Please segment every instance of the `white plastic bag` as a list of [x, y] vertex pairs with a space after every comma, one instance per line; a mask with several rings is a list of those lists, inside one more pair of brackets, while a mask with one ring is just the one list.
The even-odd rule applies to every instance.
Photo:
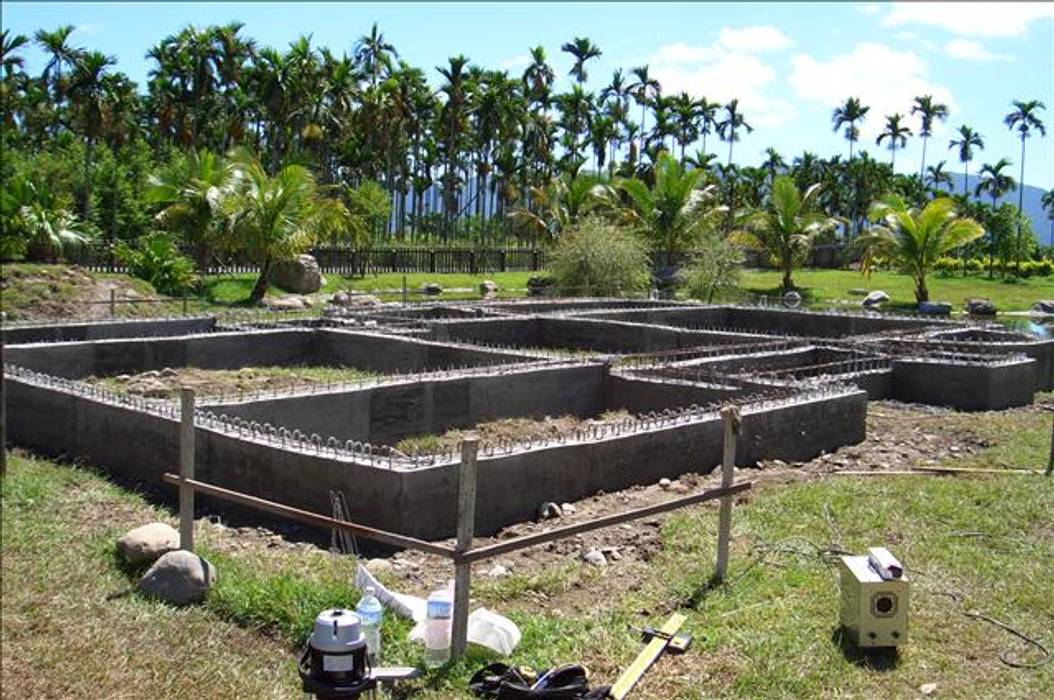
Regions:
[[[485, 608], [479, 608], [470, 614], [468, 620], [468, 641], [490, 649], [505, 656], [509, 656], [519, 643], [521, 639], [521, 633], [516, 624], [504, 616]], [[425, 621], [419, 621], [409, 634], [409, 640], [423, 643], [426, 626]]]

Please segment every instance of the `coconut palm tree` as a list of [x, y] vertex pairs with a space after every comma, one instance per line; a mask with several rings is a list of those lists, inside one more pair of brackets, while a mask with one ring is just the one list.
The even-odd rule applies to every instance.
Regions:
[[107, 68], [115, 63], [116, 59], [98, 52], [88, 52], [81, 55], [76, 62], [70, 85], [70, 96], [72, 101], [78, 108], [86, 144], [84, 162], [85, 192], [82, 207], [82, 218], [89, 220], [91, 196], [91, 179], [90, 174], [96, 140], [99, 136], [102, 123], [105, 92], [103, 79]]
[[646, 109], [653, 99], [661, 93], [661, 87], [660, 82], [650, 76], [648, 65], [631, 68], [631, 73], [637, 80], [629, 87], [635, 100], [641, 106], [640, 140], [639, 151], [644, 153], [646, 129]]
[[55, 261], [65, 253], [85, 245], [90, 239], [90, 235], [76, 216], [65, 207], [44, 184], [38, 185], [24, 178], [17, 177], [12, 179], [0, 194], [0, 219], [3, 231], [0, 241], [0, 252], [5, 256], [15, 252], [24, 252], [27, 259], [35, 261]]
[[700, 97], [696, 102], [696, 111], [700, 118], [699, 130], [702, 140], [701, 148], [704, 153], [707, 151], [706, 141], [707, 137], [716, 127], [716, 115], [717, 111], [720, 107], [720, 103], [708, 101], [706, 97]]
[[38, 30], [34, 36], [36, 42], [44, 52], [50, 56], [43, 70], [41, 78], [45, 85], [50, 85], [55, 105], [59, 106], [63, 100], [63, 68], [70, 68], [75, 64], [82, 50], [69, 45], [68, 40], [70, 36], [75, 30], [74, 25], [63, 25], [52, 31]]
[[915, 98], [911, 111], [912, 116], [917, 113], [921, 115], [921, 122], [919, 134], [923, 142], [920, 170], [920, 175], [925, 175], [926, 148], [928, 139], [932, 134], [934, 120], [946, 121], [949, 113], [947, 106], [935, 101], [931, 94]]
[[[1018, 210], [1019, 214], [1017, 224], [1017, 245], [1020, 250], [1023, 229], [1023, 195], [1024, 189], [1025, 147], [1026, 139], [1030, 138], [1033, 132], [1038, 132], [1041, 137], [1045, 136], [1045, 125], [1038, 116], [1039, 111], [1045, 109], [1045, 105], [1038, 100], [1020, 101], [1015, 100], [1012, 104], [1015, 109], [1005, 116], [1004, 122], [1010, 131], [1017, 131], [1021, 141], [1021, 151], [1020, 178], [1018, 184]], [[1015, 262], [1015, 269], [1020, 271], [1020, 262], [1019, 257]]]
[[940, 186], [945, 185], [952, 186], [953, 182], [953, 178], [944, 168], [946, 161], [942, 160], [938, 163], [927, 167], [924, 182], [932, 192], [940, 192]]
[[1015, 187], [1016, 183], [1010, 175], [1003, 173], [1004, 169], [1010, 166], [1011, 162], [1002, 157], [996, 164], [984, 164], [979, 172], [979, 179], [974, 191], [975, 196], [980, 197], [983, 192], [991, 197], [993, 210], [996, 206], [997, 200]]
[[579, 85], [582, 85], [589, 79], [585, 65], [587, 61], [597, 58], [602, 55], [602, 51], [587, 37], [575, 37], [572, 42], [565, 43], [561, 47], [561, 51], [568, 53], [575, 59], [569, 73]]
[[782, 288], [787, 291], [794, 288], [792, 270], [806, 259], [816, 236], [826, 231], [834, 231], [840, 223], [837, 219], [829, 216], [819, 208], [818, 200], [822, 185], [814, 184], [801, 193], [793, 180], [789, 175], [781, 175], [774, 181], [764, 209], [748, 216], [741, 229], [731, 234], [732, 241], [768, 254], [782, 272]]
[[907, 137], [912, 135], [911, 129], [907, 126], [902, 124], [903, 116], [898, 113], [886, 117], [886, 124], [884, 130], [876, 139], [876, 145], [881, 146], [884, 140], [889, 140], [888, 148], [891, 152], [891, 168], [895, 169], [895, 154], [898, 147], [902, 148], [906, 146]]
[[10, 78], [14, 75], [16, 71], [24, 68], [24, 57], [17, 53], [23, 47], [29, 43], [29, 39], [23, 35], [11, 35], [9, 30], [5, 29], [0, 32], [0, 63], [6, 78]]
[[531, 188], [530, 199], [534, 206], [530, 208], [521, 206], [515, 207], [510, 211], [510, 217], [532, 231], [535, 238], [556, 239], [565, 228], [575, 225], [594, 212], [602, 212], [614, 206], [617, 200], [612, 188], [595, 175], [585, 173], [573, 176], [567, 172], [553, 178], [545, 186]]
[[968, 190], [969, 164], [972, 160], [974, 155], [974, 149], [983, 150], [984, 146], [982, 135], [975, 131], [970, 127], [964, 124], [960, 126], [958, 131], [959, 137], [949, 141], [949, 148], [957, 148], [959, 160], [964, 166], [963, 195], [968, 198]]
[[729, 144], [728, 165], [732, 164], [733, 146], [739, 139], [739, 131], [744, 129], [748, 133], [753, 132], [753, 127], [747, 123], [743, 114], [739, 109], [738, 99], [733, 99], [722, 107], [725, 111], [725, 118], [717, 124], [717, 130], [720, 138]]
[[259, 302], [267, 292], [271, 268], [275, 262], [295, 256], [317, 241], [349, 229], [348, 212], [340, 200], [323, 196], [311, 172], [300, 165], [287, 165], [271, 177], [258, 160], [242, 151], [234, 159], [235, 187], [223, 200], [225, 219], [226, 242], [259, 266], [260, 273], [250, 296], [250, 302]]
[[832, 113], [833, 130], [836, 132], [845, 124], [844, 136], [849, 144], [849, 161], [853, 160], [853, 144], [859, 140], [859, 129], [857, 124], [865, 119], [870, 107], [862, 104], [858, 97], [849, 97], [844, 104], [834, 109]]
[[869, 216], [875, 224], [858, 240], [863, 249], [862, 272], [868, 275], [878, 257], [893, 262], [913, 278], [915, 285], [915, 295], [918, 302], [930, 301], [926, 280], [938, 259], [950, 252], [975, 240], [984, 234], [983, 226], [971, 219], [958, 216], [952, 198], [943, 197], [932, 200], [921, 210], [909, 206], [901, 196], [888, 195], [873, 205]]
[[687, 169], [669, 153], [663, 151], [658, 154], [654, 167], [654, 184], [651, 188], [643, 180], [632, 178], [618, 180], [617, 187], [627, 198], [629, 205], [624, 212], [624, 220], [631, 225], [640, 228], [650, 238], [657, 249], [675, 256], [689, 249], [694, 241], [715, 222], [717, 214], [723, 212], [723, 208], [716, 205], [713, 186], [699, 187], [704, 172], [698, 169]]

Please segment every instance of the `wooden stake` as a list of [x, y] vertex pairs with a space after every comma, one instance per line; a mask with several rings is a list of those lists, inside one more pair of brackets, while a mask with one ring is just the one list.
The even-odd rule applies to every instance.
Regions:
[[[724, 437], [722, 467], [722, 488], [727, 488], [733, 485], [736, 447], [736, 440], [739, 433], [741, 416], [738, 407], [729, 406], [722, 409], [721, 414], [724, 427]], [[733, 496], [726, 496], [721, 499], [719, 517], [719, 527], [715, 579], [719, 582], [725, 580], [727, 574], [729, 542], [730, 536]]]
[[1054, 472], [1054, 412], [1052, 412], [1052, 420], [1051, 441], [1050, 454], [1047, 468], [1045, 473], [1049, 478]]
[[110, 293], [109, 307], [110, 317], [112, 318], [116, 316], [116, 290], [111, 288]]
[[[477, 484], [477, 462], [478, 438], [472, 434], [462, 442], [461, 459], [459, 470], [457, 542], [454, 550], [459, 554], [467, 551], [471, 548], [474, 534], [474, 524]], [[456, 660], [464, 654], [467, 646], [467, 635], [469, 598], [471, 577], [471, 563], [460, 561], [455, 564], [455, 581], [452, 629], [452, 659]]]
[[[195, 479], [195, 431], [194, 427], [195, 397], [194, 390], [188, 387], [182, 387], [180, 391], [181, 405], [180, 440], [180, 476], [184, 479]], [[180, 484], [179, 494], [180, 548], [189, 551], [194, 550], [194, 490], [188, 483]]]
[[6, 407], [5, 381], [3, 369], [3, 343], [0, 339], [0, 477], [6, 475]]

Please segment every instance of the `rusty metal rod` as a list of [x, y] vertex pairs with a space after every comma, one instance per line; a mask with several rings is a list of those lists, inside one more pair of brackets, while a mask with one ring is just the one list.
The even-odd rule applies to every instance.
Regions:
[[540, 544], [662, 513], [749, 490], [753, 486], [753, 481], [746, 481], [724, 488], [713, 489], [663, 503], [640, 508], [558, 528], [544, 532], [527, 535], [490, 545], [473, 548], [459, 555], [454, 555], [455, 562], [473, 562], [487, 559], [521, 549]]
[[191, 479], [184, 480], [175, 474], [165, 473], [161, 479], [166, 483], [177, 486], [187, 485], [197, 492], [216, 498], [324, 528], [343, 530], [362, 537], [398, 547], [417, 550], [452, 559], [455, 553], [453, 548], [329, 517]]

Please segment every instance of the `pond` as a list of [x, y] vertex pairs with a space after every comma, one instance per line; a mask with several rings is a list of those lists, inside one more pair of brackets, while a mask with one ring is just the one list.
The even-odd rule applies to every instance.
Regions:
[[996, 322], [1010, 330], [1029, 333], [1037, 337], [1044, 339], [1054, 339], [1054, 318], [1048, 316], [1043, 318], [1023, 316], [1002, 316], [996, 319]]

